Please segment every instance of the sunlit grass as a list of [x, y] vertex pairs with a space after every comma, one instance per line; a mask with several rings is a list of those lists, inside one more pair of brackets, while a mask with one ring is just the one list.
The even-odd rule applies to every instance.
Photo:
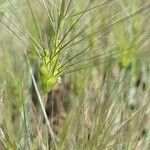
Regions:
[[[150, 31], [148, 25], [150, 15], [149, 11], [150, 5], [149, 1], [132, 0], [134, 1], [112, 0], [101, 1], [97, 0], [37, 0], [10, 0], [4, 1], [0, 0], [0, 83], [0, 148], [9, 149], [109, 149], [127, 149], [132, 150], [143, 149], [147, 150], [150, 148], [149, 113], [149, 61], [146, 61], [149, 53], [149, 43]], [[63, 122], [60, 127], [55, 128], [55, 124], [51, 123], [57, 118], [49, 118], [46, 107], [46, 101], [49, 97], [50, 93], [55, 91], [55, 87], [63, 85], [63, 94], [60, 96], [56, 93], [64, 105], [65, 112], [59, 115]], [[37, 97], [37, 103], [40, 105], [34, 105], [31, 98], [31, 89], [32, 85]], [[55, 130], [61, 133], [55, 136]]]

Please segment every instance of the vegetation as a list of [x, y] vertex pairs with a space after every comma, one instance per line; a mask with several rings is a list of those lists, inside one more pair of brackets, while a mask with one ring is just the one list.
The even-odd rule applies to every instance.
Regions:
[[6, 149], [11, 150], [21, 149], [25, 150], [32, 149], [53, 149], [64, 150], [68, 149], [107, 150], [150, 150], [150, 105], [149, 101], [150, 83], [149, 77], [150, 73], [149, 57], [150, 17], [150, 2], [147, 0], [47, 0], [0, 0], [0, 103], [0, 150]]

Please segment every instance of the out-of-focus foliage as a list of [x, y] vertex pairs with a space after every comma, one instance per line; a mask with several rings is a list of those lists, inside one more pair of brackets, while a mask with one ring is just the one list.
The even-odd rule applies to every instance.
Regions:
[[[0, 150], [2, 146], [7, 149], [48, 149], [48, 144], [52, 150], [55, 145], [55, 149], [107, 149], [116, 150], [131, 149], [149, 150], [150, 132], [149, 119], [149, 93], [150, 81], [149, 77], [150, 73], [149, 67], [150, 27], [150, 4], [149, 0], [63, 0], [0, 0]], [[51, 118], [45, 123], [46, 117], [43, 119], [44, 114], [43, 107], [45, 103], [45, 97], [51, 96], [49, 91], [52, 91], [52, 96], [55, 96], [55, 101], [50, 103], [50, 108], [46, 113], [52, 115], [56, 113], [57, 115]], [[40, 107], [33, 105], [33, 99], [37, 96], [36, 100]], [[49, 122], [52, 129], [56, 135], [52, 135], [49, 126], [45, 127]], [[56, 109], [54, 104], [57, 104], [61, 109]], [[48, 140], [51, 133], [51, 144]], [[58, 83], [61, 76], [62, 82]], [[34, 82], [34, 78], [39, 81]], [[59, 89], [55, 89], [58, 85]]]

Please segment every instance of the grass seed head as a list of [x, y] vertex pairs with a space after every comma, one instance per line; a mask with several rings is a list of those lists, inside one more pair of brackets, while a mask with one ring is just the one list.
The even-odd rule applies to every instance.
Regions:
[[42, 58], [40, 66], [40, 71], [41, 81], [43, 88], [43, 89], [46, 93], [50, 92], [55, 85], [59, 82], [60, 82], [60, 78], [58, 74], [58, 69], [59, 67], [57, 63], [58, 59], [58, 55], [54, 56], [54, 54], [50, 55], [49, 53], [45, 53], [47, 54]]

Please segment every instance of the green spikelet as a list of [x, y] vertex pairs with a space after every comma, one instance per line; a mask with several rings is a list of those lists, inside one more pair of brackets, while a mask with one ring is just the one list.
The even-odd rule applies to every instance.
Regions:
[[43, 89], [46, 93], [50, 92], [55, 85], [60, 81], [60, 76], [58, 76], [59, 69], [58, 71], [58, 67], [59, 68], [57, 61], [58, 63], [58, 55], [55, 55], [54, 51], [50, 56], [50, 53], [46, 53], [44, 57], [42, 58], [40, 66], [40, 71], [41, 81]]
[[[125, 27], [124, 27], [120, 25], [119, 24], [116, 28], [115, 33], [115, 38], [116, 40], [119, 44], [120, 45], [119, 48], [123, 50], [127, 48], [129, 44], [130, 45], [133, 45], [136, 41], [136, 40], [132, 35], [130, 38], [130, 33], [129, 35], [128, 31], [126, 31]], [[125, 51], [120, 52], [118, 56], [117, 54], [117, 59], [119, 63], [120, 63], [123, 68], [128, 68], [131, 64], [136, 54], [136, 46], [132, 46], [131, 48]]]
[[118, 59], [120, 63], [122, 66], [122, 67], [126, 68], [131, 64], [133, 59], [135, 56], [136, 52], [135, 47], [131, 48], [129, 51], [123, 52], [119, 55]]

